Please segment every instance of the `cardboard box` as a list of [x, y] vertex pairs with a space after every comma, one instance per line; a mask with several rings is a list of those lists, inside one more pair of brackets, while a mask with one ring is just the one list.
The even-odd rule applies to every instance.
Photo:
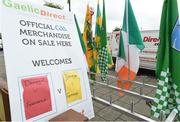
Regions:
[[78, 112], [75, 111], [71, 109], [69, 110], [68, 110], [65, 112], [49, 120], [50, 121], [88, 121], [88, 118]]

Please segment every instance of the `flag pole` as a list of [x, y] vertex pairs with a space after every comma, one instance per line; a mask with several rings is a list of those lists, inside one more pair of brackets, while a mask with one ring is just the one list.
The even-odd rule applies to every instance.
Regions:
[[71, 0], [68, 0], [69, 8], [69, 12], [71, 12]]
[[128, 45], [127, 44], [128, 47], [128, 51], [127, 49], [128, 53], [128, 81], [130, 78], [130, 58], [129, 45], [129, 29], [128, 18], [129, 20], [128, 15], [128, 0], [126, 0], [126, 5], [125, 3], [126, 7], [125, 5], [126, 9], [126, 25], [127, 31], [126, 29], [127, 33], [127, 37]]

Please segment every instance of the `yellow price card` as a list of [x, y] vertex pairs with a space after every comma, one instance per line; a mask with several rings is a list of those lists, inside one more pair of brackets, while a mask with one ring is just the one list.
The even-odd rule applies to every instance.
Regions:
[[64, 82], [66, 93], [66, 97], [68, 105], [70, 103], [76, 102], [74, 101], [80, 100], [82, 99], [82, 95], [81, 86], [80, 76], [78, 72], [79, 71], [66, 71], [68, 72], [64, 72], [63, 76], [64, 80]]

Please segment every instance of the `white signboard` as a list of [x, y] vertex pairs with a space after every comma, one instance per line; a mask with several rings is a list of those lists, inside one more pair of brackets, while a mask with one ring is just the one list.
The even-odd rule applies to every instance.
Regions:
[[45, 7], [36, 6], [21, 2], [16, 2], [8, 0], [1, 0], [0, 4], [2, 21], [2, 36], [4, 44], [4, 50], [6, 69], [9, 92], [11, 115], [13, 121], [37, 121], [48, 120], [63, 112], [71, 108], [85, 115], [90, 119], [94, 116], [93, 108], [87, 72], [79, 39], [74, 20], [73, 14], [71, 13]]

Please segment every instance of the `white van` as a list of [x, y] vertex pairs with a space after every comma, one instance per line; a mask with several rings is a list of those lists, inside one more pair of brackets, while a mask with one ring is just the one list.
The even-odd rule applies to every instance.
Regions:
[[120, 35], [120, 31], [115, 31], [107, 35], [109, 36], [108, 39], [109, 37], [109, 42], [110, 48], [112, 55], [112, 57], [117, 57], [119, 48], [119, 43]]
[[151, 70], [155, 70], [156, 68], [156, 57], [157, 53], [158, 45], [160, 41], [159, 36], [159, 30], [148, 30], [144, 31], [141, 31], [142, 38], [144, 42], [145, 47], [144, 49], [140, 54], [140, 68], [149, 69]]
[[[153, 70], [157, 69], [156, 68], [156, 55], [158, 47], [159, 41], [160, 41], [159, 38], [159, 31], [157, 30], [144, 30], [146, 31], [141, 31], [141, 35], [144, 42], [145, 47], [143, 51], [140, 54], [140, 68], [148, 69]], [[115, 31], [110, 34], [108, 34], [109, 42], [111, 50], [111, 52], [114, 60], [117, 57], [119, 48], [119, 43], [120, 33], [119, 31]]]

